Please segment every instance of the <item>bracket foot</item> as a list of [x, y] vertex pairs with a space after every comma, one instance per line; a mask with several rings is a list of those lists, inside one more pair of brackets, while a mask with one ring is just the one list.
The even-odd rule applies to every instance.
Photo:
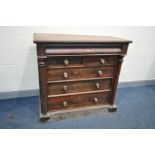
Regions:
[[114, 105], [110, 105], [108, 108], [108, 111], [111, 112], [116, 112], [117, 111], [117, 107], [114, 103]]

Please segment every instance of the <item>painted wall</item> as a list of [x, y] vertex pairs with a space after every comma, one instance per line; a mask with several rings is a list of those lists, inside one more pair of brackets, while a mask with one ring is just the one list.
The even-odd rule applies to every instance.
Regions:
[[126, 39], [133, 40], [133, 44], [130, 44], [128, 54], [125, 58], [121, 72], [120, 78], [119, 82], [131, 81], [144, 80], [148, 80], [155, 79], [155, 27], [0, 27], [0, 92], [16, 90], [22, 90], [37, 89], [39, 88], [38, 83], [38, 76], [35, 44], [33, 44], [33, 33], [65, 33], [72, 34], [103, 35], [107, 35], [125, 38]]

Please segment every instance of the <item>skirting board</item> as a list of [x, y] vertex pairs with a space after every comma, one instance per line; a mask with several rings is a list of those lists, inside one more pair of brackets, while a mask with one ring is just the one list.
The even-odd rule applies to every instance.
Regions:
[[[23, 97], [38, 96], [39, 94], [39, 90], [37, 89], [30, 89], [26, 90], [13, 90], [0, 92], [0, 99], [18, 98]], [[121, 82], [118, 84], [118, 88], [134, 87], [143, 86], [151, 85], [155, 85], [155, 79], [151, 80], [147, 80], [135, 81]]]

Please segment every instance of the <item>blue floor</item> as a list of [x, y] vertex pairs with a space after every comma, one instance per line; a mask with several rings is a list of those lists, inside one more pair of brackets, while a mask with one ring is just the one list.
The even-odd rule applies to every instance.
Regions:
[[54, 122], [40, 123], [38, 116], [39, 116], [38, 111], [38, 97], [34, 97], [20, 98], [14, 99], [0, 100], [0, 128], [39, 128], [68, 129], [70, 128], [75, 129], [79, 128], [86, 129], [84, 128], [91, 129], [112, 129], [110, 128], [119, 129], [121, 128], [124, 129], [130, 128], [128, 129], [149, 128], [155, 128], [155, 86], [142, 86], [144, 87], [124, 88], [118, 89], [116, 97], [116, 101], [118, 109], [116, 113], [110, 113], [91, 115], [80, 118], [69, 119], [56, 121]]

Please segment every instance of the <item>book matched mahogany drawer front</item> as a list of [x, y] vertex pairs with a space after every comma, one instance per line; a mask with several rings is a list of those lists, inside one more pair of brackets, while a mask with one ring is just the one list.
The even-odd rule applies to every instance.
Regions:
[[66, 94], [73, 93], [79, 93], [83, 91], [84, 92], [91, 91], [95, 91], [102, 90], [111, 89], [112, 85], [112, 80], [114, 79], [110, 78], [108, 79], [100, 79], [90, 80], [76, 81], [66, 82], [56, 83], [58, 82], [54, 83], [48, 83], [48, 95]]
[[117, 61], [117, 56], [88, 56], [87, 57], [83, 56], [84, 57], [80, 56], [68, 56], [66, 57], [60, 56], [58, 57], [48, 57], [47, 62], [48, 67], [51, 68], [56, 68], [73, 67], [94, 66], [111, 65], [116, 65]]
[[81, 79], [94, 78], [109, 77], [113, 76], [115, 72], [116, 66], [106, 66], [101, 67], [89, 67], [77, 68], [73, 68], [57, 69], [48, 69], [47, 73], [47, 77], [49, 81], [66, 80]]
[[[38, 64], [39, 75], [40, 93], [40, 117], [44, 118], [49, 116], [54, 111], [57, 113], [62, 110], [67, 112], [70, 109], [80, 109], [86, 107], [96, 108], [97, 105], [108, 105], [108, 109], [117, 110], [114, 101], [118, 81], [123, 58], [127, 52], [128, 46], [131, 41], [114, 37], [96, 36], [65, 35], [47, 34], [34, 34], [34, 42], [37, 46]], [[97, 108], [104, 107], [102, 106], [98, 106]]]
[[[110, 98], [110, 91], [111, 93], [113, 79], [116, 71], [118, 61], [117, 56], [89, 56], [85, 57], [85, 56], [72, 57], [68, 56], [70, 57], [48, 57], [47, 62], [47, 78], [48, 102], [48, 106], [49, 110], [57, 110], [75, 107], [85, 106], [99, 104], [105, 104]], [[104, 92], [104, 91], [108, 91], [109, 92]], [[102, 93], [99, 91], [103, 91]]]
[[103, 104], [107, 105], [110, 100], [111, 94], [111, 92], [99, 92], [97, 93], [93, 92], [95, 93], [90, 93], [75, 95], [64, 96], [58, 97], [54, 97], [48, 98], [48, 110], [58, 110], [72, 108], [76, 107], [89, 106], [99, 105]]

